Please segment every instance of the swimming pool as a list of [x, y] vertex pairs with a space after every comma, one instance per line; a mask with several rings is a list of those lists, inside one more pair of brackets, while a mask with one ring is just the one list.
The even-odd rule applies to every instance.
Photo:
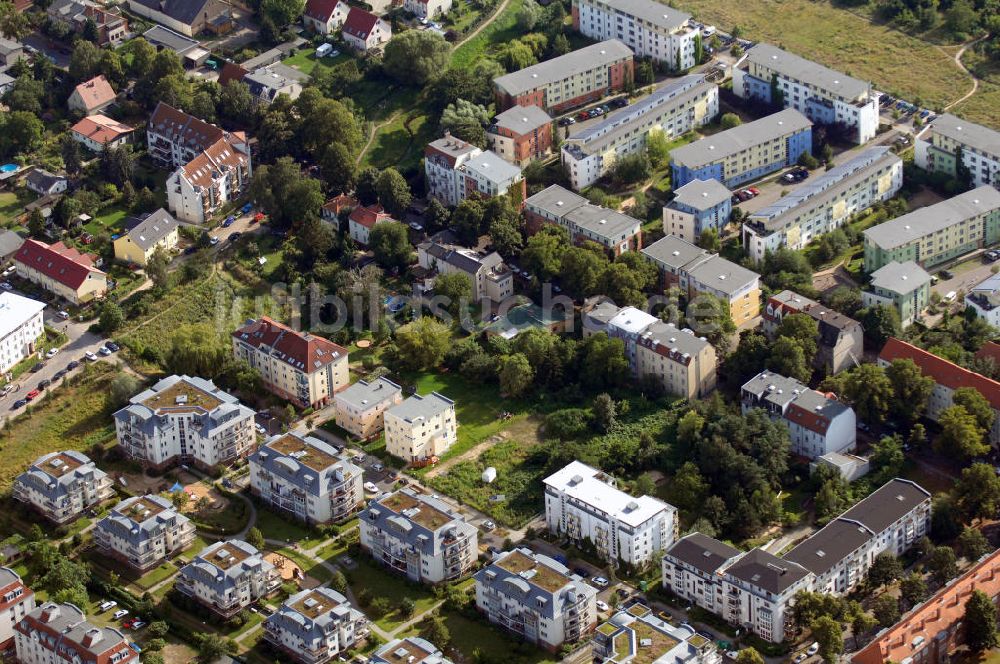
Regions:
[[17, 164], [9, 163], [7, 164], [0, 165], [0, 173], [10, 173], [18, 170], [19, 166]]

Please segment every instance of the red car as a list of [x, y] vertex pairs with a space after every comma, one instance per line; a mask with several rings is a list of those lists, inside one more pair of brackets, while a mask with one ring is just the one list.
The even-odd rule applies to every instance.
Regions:
[[40, 392], [36, 389], [32, 390], [25, 395], [25, 400], [30, 401], [39, 396]]
[[751, 193], [755, 196], [761, 195], [760, 194], [760, 192], [758, 188], [754, 187], [751, 187], [747, 190]]

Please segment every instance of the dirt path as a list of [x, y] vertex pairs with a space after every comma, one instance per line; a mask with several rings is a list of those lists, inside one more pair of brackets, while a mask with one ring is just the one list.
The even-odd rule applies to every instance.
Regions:
[[[477, 458], [484, 452], [495, 445], [507, 440], [516, 439], [522, 443], [535, 444], [539, 442], [537, 430], [541, 423], [536, 417], [524, 415], [514, 417], [509, 420], [503, 430], [485, 440], [459, 455], [448, 459], [428, 471], [424, 477], [425, 481], [433, 478], [445, 472], [460, 462], [467, 461]], [[526, 426], [534, 427], [534, 431], [529, 432], [522, 427]]]
[[502, 2], [492, 16], [485, 21], [472, 32], [464, 38], [453, 45], [453, 51], [477, 35], [486, 27], [491, 24], [502, 14], [509, 4], [511, 0], [504, 0]]
[[961, 97], [945, 106], [943, 110], [947, 111], [957, 105], [971, 97], [978, 91], [979, 83], [979, 79], [970, 71], [966, 68], [962, 62], [962, 58], [967, 48], [984, 39], [984, 37], [981, 37], [963, 44], [954, 57], [954, 61], [957, 67], [970, 76], [973, 82], [971, 90]]
[[478, 444], [461, 454], [451, 458], [439, 464], [425, 474], [425, 480], [431, 479], [445, 472], [458, 463], [476, 458], [488, 449], [506, 439], [503, 435], [497, 434]]
[[373, 143], [380, 129], [392, 123], [402, 112], [401, 110], [397, 110], [381, 123], [373, 126], [367, 141], [356, 159], [356, 165], [360, 165], [363, 158]]

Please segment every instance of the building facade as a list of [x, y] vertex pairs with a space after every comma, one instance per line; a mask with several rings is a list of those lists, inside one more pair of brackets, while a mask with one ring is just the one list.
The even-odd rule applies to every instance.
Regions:
[[716, 179], [730, 189], [796, 163], [801, 155], [811, 151], [812, 137], [812, 123], [796, 109], [787, 109], [760, 119], [724, 131], [674, 149], [671, 153], [672, 182], [674, 187], [680, 187], [696, 179]]
[[179, 223], [166, 210], [160, 208], [147, 216], [114, 241], [113, 245], [116, 259], [126, 263], [130, 263], [145, 267], [158, 248], [168, 253], [176, 249], [179, 238]]
[[722, 616], [727, 622], [752, 632], [767, 641], [779, 643], [792, 633], [792, 600], [797, 592], [811, 589], [812, 577], [810, 572], [798, 564], [781, 559], [761, 549], [754, 549], [744, 554], [724, 570], [721, 580], [723, 601]]
[[384, 414], [387, 409], [402, 402], [402, 392], [401, 387], [383, 376], [369, 383], [361, 379], [338, 393], [334, 399], [336, 424], [361, 440], [368, 440], [384, 429]]
[[211, 468], [247, 456], [255, 444], [254, 411], [241, 404], [237, 399], [215, 386], [213, 382], [202, 378], [173, 375], [162, 379], [150, 388], [132, 397], [129, 404], [114, 414], [118, 442], [127, 457], [147, 467], [163, 469], [177, 463], [193, 463], [203, 468]]
[[400, 639], [395, 639], [379, 647], [371, 656], [369, 660], [370, 664], [400, 664], [404, 661], [408, 664], [454, 664], [451, 660], [447, 659], [435, 645], [417, 636], [411, 636]]
[[348, 353], [346, 349], [324, 338], [305, 332], [296, 332], [289, 327], [264, 315], [258, 320], [251, 320], [232, 334], [234, 356], [258, 370], [265, 386], [270, 392], [290, 401], [302, 408], [318, 408], [329, 404], [334, 394], [348, 385]]
[[369, 634], [368, 622], [364, 614], [354, 608], [342, 594], [330, 588], [319, 587], [311, 589], [304, 589], [289, 597], [276, 612], [266, 618], [263, 625], [264, 640], [276, 649], [300, 664], [325, 664], [359, 645]]
[[1000, 132], [947, 113], [942, 113], [931, 122], [927, 131], [922, 133], [914, 142], [914, 160], [917, 166], [929, 171], [944, 173], [954, 177], [959, 174], [958, 165], [961, 164], [969, 175], [973, 186], [996, 185], [1000, 171]]
[[36, 603], [34, 592], [24, 584], [19, 574], [8, 567], [0, 567], [0, 653], [8, 653], [14, 648], [15, 640], [15, 626], [35, 609]]
[[109, 514], [98, 522], [94, 531], [94, 541], [102, 553], [127, 565], [138, 572], [144, 573], [156, 567], [166, 559], [182, 551], [192, 544], [196, 535], [195, 525], [185, 516], [179, 513], [170, 501], [156, 494], [127, 498], [114, 507]]
[[44, 333], [43, 311], [46, 305], [42, 302], [9, 292], [2, 292], [0, 296], [0, 373], [6, 373], [23, 360], [36, 352], [36, 343]]
[[663, 208], [663, 229], [665, 235], [673, 235], [691, 243], [697, 242], [705, 231], [714, 229], [721, 235], [729, 222], [732, 211], [732, 192], [715, 179], [708, 180], [694, 180], [676, 190], [674, 199]]
[[28, 238], [17, 251], [14, 258], [17, 276], [33, 283], [74, 305], [81, 305], [104, 297], [108, 289], [107, 275], [97, 267], [100, 259], [94, 254], [82, 253], [59, 242], [49, 245], [43, 242]]
[[363, 505], [363, 471], [345, 455], [341, 455], [331, 446], [316, 438], [289, 432], [272, 437], [249, 457], [251, 492], [278, 513], [309, 525], [327, 524], [346, 521]]
[[834, 374], [859, 365], [863, 356], [863, 330], [859, 322], [824, 306], [820, 303], [788, 290], [785, 290], [768, 298], [762, 313], [764, 331], [770, 338], [774, 338], [785, 316], [796, 314], [804, 314], [814, 319], [817, 324], [817, 352], [813, 363], [816, 368], [822, 369], [828, 374]]
[[862, 302], [864, 307], [879, 306], [891, 307], [897, 311], [903, 330], [918, 319], [929, 304], [930, 294], [931, 276], [912, 260], [900, 263], [893, 260], [873, 272], [868, 287], [862, 291]]
[[675, 626], [654, 613], [648, 606], [636, 601], [615, 612], [608, 620], [597, 627], [591, 643], [595, 662], [602, 664], [624, 664], [646, 662], [653, 664], [721, 664], [722, 657], [713, 641], [696, 633], [695, 628], [687, 624]]
[[722, 593], [722, 571], [738, 558], [742, 552], [724, 543], [696, 532], [680, 538], [669, 547], [664, 554], [661, 562], [663, 587], [675, 595], [716, 615], [722, 615], [726, 601]]
[[78, 518], [84, 511], [114, 497], [113, 479], [101, 470], [84, 454], [73, 450], [46, 454], [39, 458], [23, 473], [14, 480], [12, 495], [15, 499], [31, 507], [55, 524], [66, 524]]
[[974, 311], [978, 317], [994, 327], [1000, 328], [1000, 276], [992, 275], [986, 279], [970, 289], [969, 293], [965, 297], [965, 305]]
[[85, 662], [97, 664], [139, 664], [139, 652], [116, 627], [99, 627], [87, 621], [84, 612], [71, 603], [57, 604], [53, 602], [46, 602], [28, 613], [14, 626], [15, 634], [16, 660], [19, 664], [53, 664], [57, 662]]
[[551, 117], [537, 105], [526, 106], [516, 105], [497, 115], [487, 132], [487, 136], [491, 150], [505, 160], [521, 168], [533, 161], [544, 157], [551, 153], [553, 128]]
[[231, 539], [217, 542], [207, 547], [188, 564], [181, 568], [174, 585], [175, 590], [193, 599], [223, 618], [229, 618], [276, 591], [282, 582], [280, 572], [254, 547], [241, 540]]
[[574, 29], [592, 39], [617, 39], [622, 41], [634, 52], [636, 57], [648, 57], [671, 70], [683, 71], [695, 66], [695, 41], [698, 31], [692, 24], [690, 15], [653, 0], [574, 0], [571, 10]]
[[576, 543], [590, 541], [596, 548], [599, 556], [615, 565], [621, 563], [639, 567], [651, 562], [676, 539], [679, 524], [676, 508], [651, 496], [633, 497], [617, 488], [614, 478], [577, 460], [544, 479], [546, 524], [553, 534], [566, 537]]
[[366, 53], [379, 50], [392, 38], [392, 29], [391, 24], [374, 14], [358, 7], [351, 7], [341, 31], [341, 37], [352, 49], [359, 53]]
[[513, 273], [505, 264], [502, 257], [496, 252], [486, 253], [466, 248], [451, 242], [452, 238], [446, 233], [434, 236], [418, 245], [418, 265], [430, 274], [427, 280], [429, 284], [435, 275], [462, 274], [468, 277], [472, 290], [472, 296], [475, 301], [501, 302], [514, 294], [514, 282]]
[[478, 556], [478, 529], [439, 499], [407, 488], [373, 499], [359, 517], [361, 547], [377, 562], [415, 582], [434, 584], [460, 579], [474, 567]]
[[602, 246], [613, 256], [640, 249], [642, 245], [642, 222], [625, 214], [589, 203], [586, 199], [558, 185], [552, 185], [525, 200], [524, 214], [528, 234], [534, 234], [547, 224], [557, 225], [568, 230], [572, 243], [596, 242]]
[[370, 234], [377, 224], [384, 223], [398, 223], [389, 213], [385, 212], [382, 206], [378, 203], [368, 206], [357, 206], [352, 209], [348, 218], [348, 235], [354, 242], [363, 247], [367, 247], [370, 241]]
[[457, 422], [455, 402], [435, 392], [425, 396], [414, 394], [400, 403], [385, 410], [383, 417], [387, 452], [409, 462], [427, 460], [442, 454], [457, 441]]
[[99, 154], [106, 149], [116, 148], [131, 142], [132, 136], [135, 129], [101, 114], [95, 114], [83, 118], [71, 127], [70, 134], [72, 138], [93, 152]]

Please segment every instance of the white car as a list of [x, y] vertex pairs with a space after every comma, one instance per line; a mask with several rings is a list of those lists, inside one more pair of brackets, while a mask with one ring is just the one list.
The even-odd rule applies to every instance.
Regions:
[[62, 310], [57, 313], [58, 317], [64, 320], [67, 320], [70, 316], [70, 315], [67, 311], [63, 310]]
[[596, 605], [597, 609], [602, 612], [609, 611], [610, 608], [608, 604], [602, 600], [597, 600]]
[[739, 652], [735, 650], [730, 650], [725, 653], [727, 657], [731, 659], [736, 660], [739, 654]]
[[128, 615], [129, 611], [125, 609], [120, 609], [113, 614], [113, 618], [118, 621]]
[[384, 470], [384, 468], [383, 464], [379, 463], [374, 463], [372, 466], [372, 470], [375, 472], [380, 472]]
[[363, 487], [366, 492], [371, 493], [378, 493], [379, 491], [378, 487], [374, 483], [369, 481], [369, 482], [364, 483]]
[[485, 520], [482, 525], [483, 530], [490, 531], [495, 530], [496, 524], [491, 520]]
[[109, 356], [113, 353], [112, 352], [107, 346], [101, 346], [98, 352], [103, 356]]
[[98, 359], [96, 355], [92, 352], [88, 350], [85, 354], [85, 358], [90, 361], [95, 361]]
[[50, 359], [60, 352], [58, 348], [52, 348], [45, 355], [46, 359]]
[[807, 656], [812, 656], [818, 653], [819, 647], [818, 642], [814, 642], [806, 651]]
[[799, 653], [794, 659], [794, 664], [799, 664], [807, 658], [807, 655], [803, 652], [804, 653]]
[[609, 583], [608, 579], [599, 575], [598, 577], [595, 577], [591, 580], [592, 584], [600, 588], [604, 588], [608, 587]]
[[113, 601], [106, 601], [102, 602], [99, 606], [99, 611], [104, 612], [109, 610], [117, 606], [117, 602], [112, 600]]

